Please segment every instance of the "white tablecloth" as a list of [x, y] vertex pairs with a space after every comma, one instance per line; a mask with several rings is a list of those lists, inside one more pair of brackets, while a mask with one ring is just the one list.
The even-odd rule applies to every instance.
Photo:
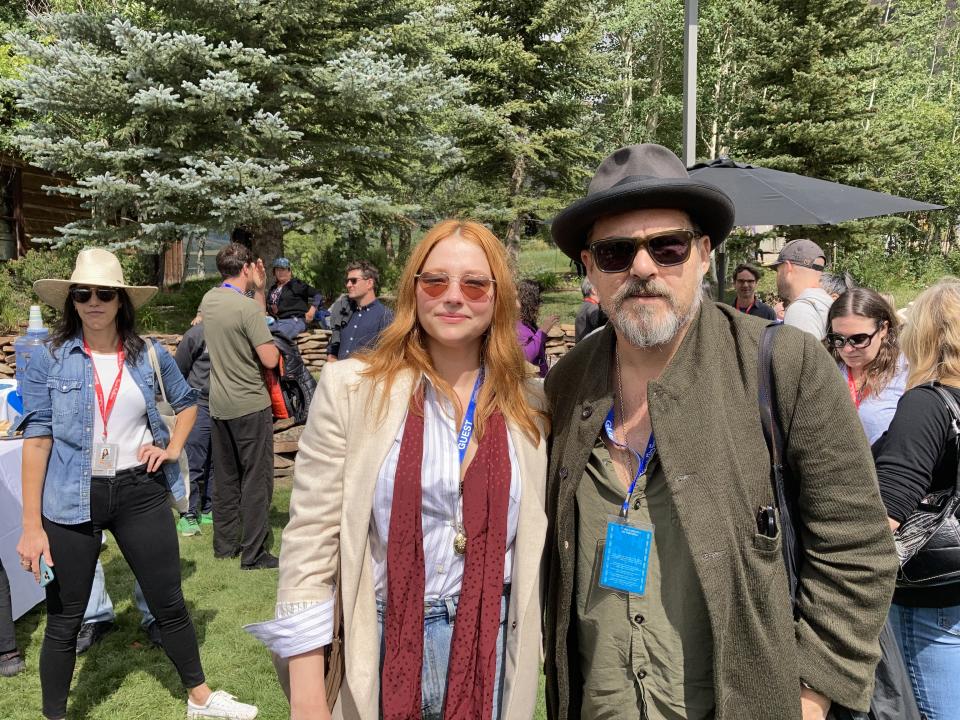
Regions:
[[14, 619], [18, 618], [43, 600], [46, 595], [36, 582], [32, 574], [21, 569], [16, 551], [16, 545], [20, 537], [22, 524], [21, 465], [23, 440], [18, 439], [0, 441], [0, 558], [10, 582]]
[[0, 384], [0, 421], [9, 420], [15, 423], [20, 416], [22, 411], [22, 399], [15, 395], [17, 384], [15, 379], [4, 379]]

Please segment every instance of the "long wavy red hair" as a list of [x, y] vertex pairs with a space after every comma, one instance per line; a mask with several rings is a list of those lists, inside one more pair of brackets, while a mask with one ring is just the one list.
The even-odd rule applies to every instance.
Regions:
[[486, 421], [496, 409], [535, 442], [541, 437], [539, 417], [545, 426], [546, 416], [532, 406], [524, 389], [527, 365], [517, 340], [516, 325], [518, 320], [517, 293], [504, 246], [486, 227], [474, 221], [447, 219], [432, 227], [414, 249], [404, 269], [398, 284], [394, 321], [383, 332], [375, 348], [360, 357], [368, 364], [360, 374], [384, 385], [378, 412], [382, 413], [395, 379], [402, 371], [411, 371], [415, 377], [426, 375], [435, 388], [453, 401], [459, 423], [464, 412], [452, 387], [437, 374], [423, 339], [426, 333], [417, 320], [416, 278], [434, 247], [443, 240], [455, 236], [476, 244], [483, 250], [495, 281], [493, 318], [484, 338], [481, 361], [485, 369], [485, 381], [478, 396], [475, 426], [478, 438], [482, 437]]

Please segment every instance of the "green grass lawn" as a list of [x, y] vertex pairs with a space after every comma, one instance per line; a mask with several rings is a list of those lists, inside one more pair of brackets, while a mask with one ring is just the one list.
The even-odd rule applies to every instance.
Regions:
[[[288, 705], [280, 690], [266, 649], [242, 629], [242, 625], [273, 617], [277, 579], [277, 571], [240, 571], [238, 560], [215, 560], [212, 553], [212, 530], [205, 526], [202, 536], [180, 539], [183, 589], [197, 632], [205, 674], [211, 687], [227, 691], [260, 708], [259, 719], [278, 720], [289, 717]], [[108, 590], [115, 605], [118, 629], [77, 660], [67, 713], [70, 720], [183, 720], [186, 712], [186, 697], [173, 666], [164, 653], [149, 646], [139, 625], [140, 616], [132, 600], [134, 578], [111, 537], [101, 557], [106, 573]], [[17, 622], [18, 644], [25, 653], [28, 670], [15, 678], [0, 678], [0, 719], [5, 720], [36, 720], [41, 717], [38, 661], [45, 625], [45, 605], [40, 605]], [[271, 517], [274, 532], [273, 553], [279, 553], [280, 532], [287, 521], [290, 490], [277, 484]], [[546, 718], [541, 697], [537, 720]]]

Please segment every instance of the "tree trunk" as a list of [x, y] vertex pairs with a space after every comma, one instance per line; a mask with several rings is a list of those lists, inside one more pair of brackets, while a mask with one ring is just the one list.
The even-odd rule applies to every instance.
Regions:
[[[521, 232], [526, 220], [526, 214], [519, 213], [508, 225], [506, 236], [506, 245], [512, 263], [516, 267], [519, 261]], [[511, 177], [510, 196], [511, 200], [518, 197], [522, 189], [525, 178], [525, 157], [521, 154], [516, 158], [513, 172]]]
[[395, 258], [392, 230], [390, 226], [385, 225], [381, 228], [380, 239], [382, 248], [386, 254], [387, 258], [392, 262]]
[[621, 133], [623, 146], [632, 143], [633, 129], [634, 83], [633, 62], [633, 56], [634, 52], [632, 35], [628, 31], [622, 41], [623, 47], [623, 105], [622, 109], [623, 119]]
[[262, 259], [268, 271], [268, 281], [270, 274], [270, 268], [274, 259], [283, 255], [283, 229], [279, 220], [268, 220], [252, 228], [252, 251], [255, 256]]
[[408, 221], [404, 221], [399, 228], [398, 248], [400, 257], [406, 259], [410, 250], [411, 240], [411, 223]]
[[205, 254], [207, 237], [205, 233], [198, 236], [197, 248], [196, 271], [196, 278], [202, 278], [205, 274]]
[[657, 41], [653, 59], [653, 74], [651, 83], [650, 97], [652, 101], [646, 119], [646, 133], [645, 142], [656, 142], [656, 136], [659, 123], [659, 105], [656, 101], [662, 93], [664, 57], [664, 46], [663, 35], [660, 34]]

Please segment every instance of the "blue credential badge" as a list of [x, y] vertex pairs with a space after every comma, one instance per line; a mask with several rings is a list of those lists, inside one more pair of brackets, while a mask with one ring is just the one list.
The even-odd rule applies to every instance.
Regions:
[[645, 594], [654, 527], [648, 524], [633, 522], [617, 516], [609, 516], [599, 580], [599, 585], [605, 588], [638, 595]]

